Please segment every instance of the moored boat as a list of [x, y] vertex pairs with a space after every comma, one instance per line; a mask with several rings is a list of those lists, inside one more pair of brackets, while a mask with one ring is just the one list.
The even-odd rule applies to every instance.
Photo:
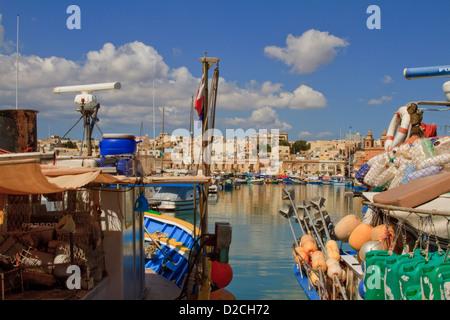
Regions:
[[323, 183], [324, 182], [320, 179], [316, 178], [317, 179], [312, 178], [311, 180], [311, 178], [307, 180], [307, 183], [313, 185], [322, 185]]
[[[152, 202], [159, 202], [161, 203], [157, 206], [157, 210], [162, 211], [193, 211], [196, 205], [198, 208], [199, 198], [199, 190], [194, 191], [194, 185], [174, 184], [167, 184], [155, 187], [156, 192], [147, 199]], [[194, 193], [195, 195], [195, 204], [194, 201]]]
[[234, 184], [238, 185], [243, 184], [247, 184], [247, 180], [242, 178], [235, 178], [234, 180]]
[[264, 184], [264, 179], [262, 178], [251, 176], [253, 177], [248, 178], [247, 180], [247, 184], [262, 185]]
[[368, 191], [368, 187], [361, 183], [357, 181], [355, 181], [353, 185], [353, 190], [356, 191]]
[[[427, 125], [421, 122], [423, 110], [418, 110], [418, 105], [449, 105], [448, 101], [424, 101], [408, 104], [396, 112], [389, 128], [385, 152], [370, 159], [355, 176], [358, 181], [369, 187], [370, 192], [361, 193], [366, 210], [362, 219], [358, 215], [349, 213], [328, 230], [322, 227], [325, 223], [323, 219], [308, 213], [314, 205], [320, 213], [320, 204], [304, 201], [294, 208], [291, 197], [291, 206], [285, 206], [279, 211], [288, 220], [295, 214], [303, 235], [297, 239], [291, 224], [294, 240], [293, 250], [297, 265], [293, 270], [309, 299], [417, 300], [450, 300], [450, 259], [448, 259], [450, 238], [449, 212], [450, 202], [450, 139], [446, 137], [437, 137], [433, 128], [427, 130]], [[424, 76], [421, 70], [405, 70], [405, 76], [417, 73], [420, 77]], [[443, 86], [446, 96], [450, 98], [450, 81]], [[350, 246], [351, 250], [341, 250], [344, 245]], [[436, 74], [441, 73], [436, 66]], [[404, 128], [395, 133], [398, 127]], [[411, 125], [412, 130], [406, 130]]]
[[169, 216], [146, 212], [144, 216], [145, 263], [145, 268], [151, 269], [177, 285], [180, 289], [189, 271], [189, 259], [198, 251], [198, 244], [195, 240], [199, 233], [192, 224], [186, 222], [186, 221]]

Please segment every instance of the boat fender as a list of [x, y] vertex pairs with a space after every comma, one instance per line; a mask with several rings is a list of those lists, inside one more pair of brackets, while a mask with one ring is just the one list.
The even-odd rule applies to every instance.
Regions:
[[403, 106], [398, 109], [395, 113], [390, 123], [387, 134], [385, 144], [385, 150], [390, 151], [391, 149], [405, 141], [407, 137], [411, 120], [410, 119], [410, 114], [408, 113], [407, 106]]

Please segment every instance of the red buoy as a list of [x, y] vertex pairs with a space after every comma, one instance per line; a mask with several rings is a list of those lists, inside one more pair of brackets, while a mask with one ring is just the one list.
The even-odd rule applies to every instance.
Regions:
[[233, 276], [233, 272], [231, 266], [227, 263], [221, 263], [217, 261], [213, 261], [212, 263], [211, 272], [211, 278], [212, 282], [216, 284], [219, 288], [223, 288], [227, 286], [231, 281]]

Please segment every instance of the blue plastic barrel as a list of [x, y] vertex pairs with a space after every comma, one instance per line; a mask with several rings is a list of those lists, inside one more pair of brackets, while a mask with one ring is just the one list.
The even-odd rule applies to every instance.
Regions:
[[101, 156], [107, 156], [129, 154], [135, 154], [137, 148], [135, 138], [136, 137], [132, 135], [122, 134], [107, 134], [103, 135], [103, 140], [99, 142], [100, 152]]

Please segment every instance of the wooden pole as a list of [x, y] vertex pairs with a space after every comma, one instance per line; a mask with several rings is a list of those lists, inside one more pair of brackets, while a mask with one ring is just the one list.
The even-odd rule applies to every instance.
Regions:
[[[209, 166], [206, 159], [207, 155], [206, 156], [207, 140], [204, 136], [207, 130], [208, 120], [208, 85], [208, 63], [206, 59], [206, 51], [205, 54], [205, 58], [203, 62], [203, 77], [204, 81], [203, 102], [202, 129], [202, 172], [204, 176], [209, 176]], [[202, 255], [201, 280], [198, 300], [209, 300], [210, 294], [210, 285], [208, 277], [209, 273], [208, 265], [208, 258], [206, 257], [207, 249], [205, 245], [204, 247], [205, 238], [202, 236], [201, 241]], [[202, 192], [200, 196], [200, 224], [201, 236], [208, 233], [207, 187], [208, 186], [202, 185]]]
[[[209, 115], [209, 101], [208, 78], [208, 71], [210, 67], [220, 60], [217, 58], [207, 58], [205, 51], [205, 57], [198, 60], [203, 64], [203, 78], [204, 82], [203, 101], [202, 132], [202, 169], [203, 175], [207, 177], [210, 176], [210, 161], [211, 155], [206, 153], [209, 140], [208, 133], [209, 125], [208, 121]], [[203, 245], [206, 239], [202, 236], [201, 245], [203, 252], [200, 254], [204, 254], [202, 261], [202, 270], [200, 288], [198, 298], [200, 300], [209, 300], [210, 296], [210, 284], [209, 277], [211, 265], [211, 260], [204, 255], [211, 249]], [[208, 233], [208, 209], [207, 205], [208, 191], [209, 186], [204, 184], [202, 187], [202, 191], [200, 199], [200, 224], [201, 234], [204, 235]]]

